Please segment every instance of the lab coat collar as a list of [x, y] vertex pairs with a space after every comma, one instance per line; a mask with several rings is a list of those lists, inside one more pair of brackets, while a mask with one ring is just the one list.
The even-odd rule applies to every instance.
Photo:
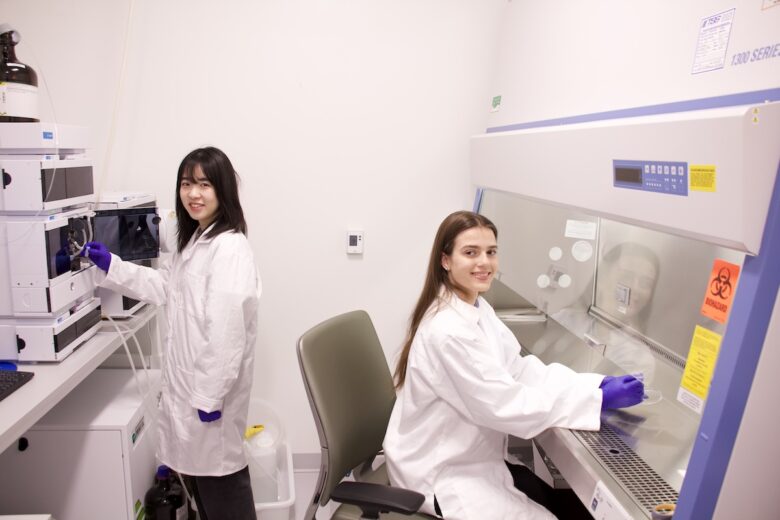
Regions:
[[485, 307], [486, 302], [480, 297], [478, 297], [477, 302], [478, 306], [472, 305], [462, 300], [454, 292], [448, 291], [444, 286], [440, 292], [440, 299], [446, 304], [453, 308], [456, 312], [462, 316], [470, 323], [477, 324], [479, 321], [481, 314], [481, 309]]
[[[216, 221], [214, 221], [201, 233], [199, 237], [195, 239], [198, 243], [208, 243], [213, 240], [214, 237], [208, 236], [208, 234], [216, 224]], [[193, 238], [194, 237], [197, 233], [193, 234]]]
[[215, 238], [207, 236], [216, 223], [216, 222], [211, 224], [198, 236], [197, 230], [193, 234], [187, 246], [182, 252], [182, 259], [185, 261], [189, 260], [194, 253], [195, 249], [201, 244], [208, 244]]

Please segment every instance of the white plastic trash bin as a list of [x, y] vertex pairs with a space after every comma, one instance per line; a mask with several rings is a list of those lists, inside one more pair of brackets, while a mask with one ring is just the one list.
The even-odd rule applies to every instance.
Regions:
[[295, 489], [291, 450], [286, 440], [283, 428], [276, 414], [267, 402], [257, 399], [251, 399], [248, 416], [248, 425], [263, 425], [262, 429], [246, 440], [244, 446], [248, 461], [256, 510], [259, 520], [294, 520]]
[[[279, 446], [277, 451], [278, 477], [277, 499], [275, 501], [255, 502], [255, 507], [258, 514], [258, 520], [294, 520], [295, 489], [294, 484], [294, 475], [292, 463], [292, 453], [290, 448], [286, 441]], [[253, 479], [253, 490], [254, 488], [254, 476]]]

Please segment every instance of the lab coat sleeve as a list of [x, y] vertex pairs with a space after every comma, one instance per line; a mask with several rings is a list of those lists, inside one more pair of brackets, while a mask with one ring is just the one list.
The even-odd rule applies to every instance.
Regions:
[[572, 385], [579, 385], [586, 381], [599, 386], [604, 376], [599, 374], [578, 373], [559, 363], [552, 363], [546, 366], [538, 357], [531, 355], [521, 356], [521, 347], [515, 336], [509, 329], [496, 315], [492, 314], [489, 318], [494, 329], [498, 331], [498, 336], [503, 348], [511, 361], [508, 365], [507, 369], [514, 379], [527, 385], [563, 388]]
[[96, 268], [94, 281], [99, 286], [114, 290], [125, 296], [148, 303], [156, 305], [162, 305], [166, 303], [169, 274], [172, 258], [168, 258], [163, 261], [158, 269], [138, 265], [131, 262], [124, 261], [118, 256], [113, 254], [108, 273]]
[[564, 388], [568, 386], [578, 386], [586, 382], [598, 388], [604, 376], [599, 374], [591, 373], [578, 373], [559, 363], [544, 364], [539, 358], [533, 355], [527, 355], [523, 357], [518, 356], [510, 368], [513, 378], [517, 381], [521, 381], [525, 384], [534, 386], [555, 387]]
[[561, 365], [548, 367], [535, 358], [519, 358], [520, 365], [507, 367], [492, 355], [483, 338], [476, 335], [449, 333], [439, 339], [435, 348], [431, 349], [446, 375], [447, 383], [441, 396], [461, 413], [480, 425], [524, 438], [532, 438], [551, 426], [577, 429], [598, 430], [600, 423], [601, 392], [598, 387], [600, 380], [589, 375], [578, 374]]
[[204, 314], [207, 342], [204, 351], [197, 356], [194, 367], [194, 381], [191, 405], [195, 408], [209, 412], [222, 409], [225, 396], [237, 381], [245, 356], [250, 355], [254, 345], [247, 345], [248, 327], [255, 327], [260, 286], [249, 244], [243, 235], [226, 234], [215, 239], [219, 241], [211, 261], [212, 268], [208, 276]]

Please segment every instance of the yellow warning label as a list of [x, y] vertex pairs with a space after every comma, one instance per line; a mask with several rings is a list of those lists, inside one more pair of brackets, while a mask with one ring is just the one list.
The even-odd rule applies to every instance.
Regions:
[[690, 190], [695, 191], [716, 192], [716, 169], [715, 165], [690, 165], [689, 170], [689, 178]]
[[717, 359], [722, 337], [721, 335], [697, 325], [694, 333], [682, 379], [681, 386], [702, 399], [706, 399]]

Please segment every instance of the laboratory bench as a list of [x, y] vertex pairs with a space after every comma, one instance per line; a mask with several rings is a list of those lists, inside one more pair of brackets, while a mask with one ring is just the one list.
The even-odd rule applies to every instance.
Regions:
[[[109, 321], [103, 321], [99, 331], [61, 362], [53, 363], [20, 364], [17, 369], [35, 373], [34, 377], [28, 382], [0, 402], [0, 454], [10, 446], [90, 374], [112, 355], [117, 349], [122, 348], [122, 338]], [[129, 319], [115, 320], [121, 329], [137, 330], [147, 324], [157, 313], [158, 307], [147, 305]]]

